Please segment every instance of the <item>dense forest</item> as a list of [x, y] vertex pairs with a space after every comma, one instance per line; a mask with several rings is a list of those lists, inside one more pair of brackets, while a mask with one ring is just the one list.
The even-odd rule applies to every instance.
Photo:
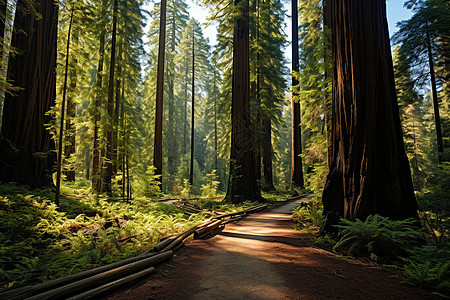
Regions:
[[[164, 236], [181, 231], [208, 218], [200, 213], [187, 215], [180, 208], [153, 201], [159, 199], [201, 198], [195, 202], [198, 209], [214, 209], [228, 212], [305, 193], [314, 193], [314, 200], [309, 207], [294, 211], [294, 219], [312, 218], [321, 236], [331, 239], [342, 236], [343, 222], [368, 222], [382, 216], [393, 222], [406, 222], [424, 234], [417, 243], [422, 245], [408, 262], [411, 274], [419, 274], [420, 260], [430, 261], [427, 271], [442, 277], [420, 281], [425, 288], [428, 284], [442, 295], [449, 291], [449, 279], [450, 169], [450, 4], [444, 0], [407, 0], [404, 5], [412, 11], [412, 17], [399, 23], [397, 32], [391, 37], [388, 31], [385, 0], [356, 1], [296, 0], [286, 3], [280, 0], [200, 1], [209, 23], [203, 24], [191, 17], [185, 0], [146, 1], [142, 0], [0, 0], [0, 210], [0, 289], [44, 281], [129, 257], [147, 249]], [[215, 45], [204, 34], [205, 25], [218, 28]], [[72, 255], [72, 267], [62, 265], [65, 255]], [[286, 22], [291, 22], [292, 34], [288, 40]], [[383, 255], [367, 246], [369, 255]], [[288, 16], [285, 9], [289, 4], [292, 14]], [[289, 43], [293, 53], [285, 53]]]

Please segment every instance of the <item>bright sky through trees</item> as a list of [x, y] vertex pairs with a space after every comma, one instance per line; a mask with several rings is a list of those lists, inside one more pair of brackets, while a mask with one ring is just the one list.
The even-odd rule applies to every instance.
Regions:
[[[204, 8], [198, 5], [192, 0], [188, 0], [186, 1], [189, 6], [188, 10], [191, 16], [201, 23], [204, 31], [204, 36], [208, 38], [210, 45], [214, 45], [216, 42], [216, 36], [217, 32], [216, 28], [216, 24], [208, 22], [206, 19], [210, 14], [207, 8]], [[399, 29], [396, 26], [397, 22], [403, 20], [407, 19], [411, 16], [411, 12], [403, 7], [404, 0], [387, 0], [386, 4], [387, 6], [387, 13], [389, 29], [389, 32], [391, 36]], [[288, 37], [288, 42], [291, 38], [291, 21], [286, 18], [285, 22], [287, 26], [284, 29]], [[291, 48], [289, 44], [285, 52], [286, 56], [289, 61], [289, 68], [291, 68], [290, 62], [291, 56]], [[286, 0], [285, 4], [285, 8], [287, 16], [291, 17], [290, 6], [290, 2]], [[148, 6], [147, 10], [150, 10], [150, 6]], [[210, 24], [207, 27], [206, 24]], [[146, 23], [149, 24], [150, 22]]]

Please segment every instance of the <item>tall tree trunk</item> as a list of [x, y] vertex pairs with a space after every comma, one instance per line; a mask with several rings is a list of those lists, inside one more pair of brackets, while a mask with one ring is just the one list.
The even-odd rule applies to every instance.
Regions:
[[263, 149], [262, 162], [263, 160], [263, 183], [264, 181], [263, 187], [265, 191], [271, 191], [275, 190], [273, 182], [273, 175], [272, 160], [273, 156], [272, 149], [271, 120], [270, 116], [263, 119], [263, 129], [264, 141], [262, 149]]
[[[262, 118], [261, 111], [262, 113], [261, 92], [261, 82], [260, 59], [260, 51], [259, 47], [260, 41], [260, 12], [261, 8], [258, 0], [255, 0], [255, 11], [257, 11], [256, 37], [257, 48], [256, 59], [256, 103], [257, 107], [256, 120], [256, 124], [255, 129], [259, 132], [259, 127], [262, 126]], [[257, 133], [256, 136], [255, 158], [256, 156], [255, 169], [256, 179], [258, 183], [261, 182], [261, 157], [262, 139], [261, 134]]]
[[63, 153], [62, 153], [64, 126], [65, 115], [66, 97], [67, 92], [68, 70], [69, 66], [70, 46], [71, 33], [72, 29], [74, 11], [75, 7], [73, 3], [70, 18], [69, 27], [66, 45], [66, 52], [65, 71], [64, 75], [63, 96], [61, 104], [60, 122], [58, 139], [57, 166], [56, 192], [55, 195], [55, 202], [59, 207], [60, 197], [60, 189], [61, 175], [62, 159]]
[[191, 187], [193, 185], [194, 171], [194, 140], [195, 128], [194, 124], [195, 118], [195, 36], [194, 31], [193, 29], [192, 36], [192, 81], [191, 88], [192, 86], [191, 115], [191, 146], [190, 152], [191, 157], [190, 160], [190, 177], [189, 179]]
[[186, 61], [185, 83], [185, 87], [184, 92], [185, 90], [184, 105], [184, 120], [183, 125], [184, 123], [183, 130], [183, 154], [184, 156], [187, 152], [187, 112], [188, 92], [188, 70], [187, 63]]
[[[175, 54], [176, 38], [176, 9], [175, 5], [172, 5], [172, 29], [170, 35], [170, 49], [172, 53], [169, 57], [170, 61], [169, 65], [171, 66], [168, 72], [168, 116], [167, 133], [168, 135], [167, 140], [170, 151], [168, 151], [167, 159], [167, 165], [170, 176], [175, 172], [175, 160], [177, 153], [175, 144], [176, 140], [174, 132], [174, 112], [175, 108], [174, 89], [174, 77], [175, 75], [173, 65], [174, 67], [173, 56]], [[172, 189], [172, 187], [169, 188]]]
[[53, 186], [52, 171], [55, 164], [55, 146], [49, 131], [44, 127], [51, 122], [51, 117], [47, 113], [55, 103], [56, 91], [57, 22], [58, 18], [58, 8], [53, 1], [38, 0], [31, 2], [37, 7], [42, 18], [37, 18], [36, 14], [27, 12], [22, 8], [26, 7], [25, 0], [18, 0], [17, 5], [18, 9], [15, 16], [14, 31], [12, 38], [12, 46], [19, 50], [18, 54], [9, 58], [8, 78], [14, 86], [23, 88], [14, 95], [7, 94], [5, 99], [0, 140], [0, 181], [7, 182], [13, 181], [34, 187]]
[[[155, 124], [154, 147], [154, 154], [153, 161], [155, 169], [155, 175], [162, 175], [162, 137], [163, 115], [163, 103], [164, 81], [164, 72], [165, 50], [166, 22], [166, 0], [161, 0], [160, 24], [159, 37], [158, 61], [157, 74], [156, 108], [155, 117]], [[160, 177], [160, 181], [162, 182], [162, 178]]]
[[[0, 45], [0, 66], [1, 72], [0, 77], [4, 80], [6, 79], [5, 76], [6, 65], [3, 63], [4, 51], [5, 26], [7, 19], [7, 1], [5, 0], [0, 0], [0, 36], [1, 40]], [[0, 92], [0, 129], [1, 131], [2, 123], [3, 105], [5, 96], [5, 92]]]
[[440, 165], [442, 163], [443, 147], [443, 142], [441, 126], [439, 106], [437, 91], [436, 81], [435, 74], [433, 56], [431, 46], [430, 35], [427, 23], [426, 24], [426, 38], [428, 57], [429, 62], [430, 76], [432, 87], [432, 98], [433, 102], [434, 114], [436, 133], [436, 138], [438, 150], [438, 161]]
[[417, 204], [414, 194], [409, 165], [404, 146], [396, 96], [393, 67], [386, 16], [385, 0], [340, 0], [330, 2], [333, 58], [333, 87], [331, 135], [332, 139], [331, 151], [329, 152], [330, 168], [323, 194], [324, 212], [327, 216], [324, 229], [327, 230], [342, 217], [353, 220], [357, 218], [363, 219], [372, 214], [378, 214], [395, 219], [413, 217], [417, 217]]
[[217, 128], [217, 103], [216, 84], [216, 66], [214, 66], [214, 82], [213, 86], [214, 96], [214, 168], [217, 172], [218, 170], [218, 144], [217, 137], [218, 139]]
[[[102, 177], [101, 154], [99, 132], [100, 123], [101, 115], [101, 107], [103, 95], [103, 70], [105, 50], [105, 39], [106, 31], [104, 21], [102, 20], [103, 25], [99, 40], [99, 57], [97, 73], [96, 88], [96, 96], [94, 101], [93, 114], [94, 116], [93, 121], [94, 125], [93, 146], [92, 180], [92, 187], [95, 192], [100, 192], [102, 185]], [[102, 5], [103, 13], [106, 9], [107, 0], [103, 0]]]
[[[295, 99], [297, 95], [293, 91], [292, 100], [292, 177], [292, 183], [297, 187], [303, 188], [304, 184], [302, 160], [301, 156], [302, 152], [301, 120], [301, 113], [300, 102]], [[297, 0], [291, 0], [292, 20], [292, 67], [293, 71], [298, 72], [299, 70], [299, 57], [298, 34], [298, 9]], [[295, 76], [292, 76], [292, 87], [297, 86], [299, 83]]]
[[249, 87], [249, 4], [248, 0], [235, 0], [234, 4], [237, 11], [235, 19], [233, 43], [233, 67], [232, 90], [232, 125], [231, 142], [230, 165], [229, 180], [227, 194], [226, 198], [230, 200], [234, 203], [239, 203], [248, 200], [261, 200], [262, 198], [256, 181], [254, 151], [255, 138], [254, 134], [251, 130]]
[[110, 69], [109, 80], [108, 97], [107, 108], [106, 133], [106, 158], [105, 163], [103, 180], [102, 187], [102, 192], [105, 192], [109, 195], [111, 195], [112, 191], [111, 181], [113, 173], [113, 144], [114, 110], [114, 86], [115, 68], [116, 64], [115, 60], [116, 56], [117, 23], [118, 0], [114, 0], [113, 5], [113, 20], [112, 35], [111, 46]]
[[123, 53], [122, 52], [122, 47], [123, 47], [122, 43], [119, 43], [119, 48], [117, 62], [117, 72], [115, 102], [114, 118], [113, 147], [112, 146], [113, 154], [113, 174], [117, 174], [118, 167], [119, 161], [118, 155], [119, 151], [119, 116], [121, 108], [121, 88], [123, 89], [121, 78], [122, 74], [122, 66], [123, 62], [122, 57]]
[[[75, 170], [73, 165], [69, 161], [71, 155], [75, 154], [76, 144], [76, 131], [74, 122], [76, 115], [76, 101], [74, 95], [77, 85], [77, 68], [78, 60], [76, 55], [69, 58], [72, 60], [72, 64], [70, 71], [70, 82], [69, 89], [67, 93], [67, 107], [66, 130], [65, 134], [66, 140], [64, 144], [64, 154], [68, 168], [66, 166], [64, 173], [68, 181], [75, 181]], [[78, 44], [79, 36], [79, 27], [75, 27], [77, 28], [73, 28], [73, 32], [72, 37], [74, 44]], [[79, 25], [77, 24], [72, 24], [76, 21], [73, 20], [74, 6], [71, 13], [71, 22], [70, 26]], [[69, 29], [69, 36], [67, 42], [69, 45], [70, 31]], [[70, 52], [67, 52], [68, 57]], [[68, 58], [66, 58], [68, 63]]]

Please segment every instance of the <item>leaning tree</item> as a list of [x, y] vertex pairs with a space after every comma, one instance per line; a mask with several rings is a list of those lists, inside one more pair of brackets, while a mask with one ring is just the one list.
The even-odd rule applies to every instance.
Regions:
[[326, 231], [342, 217], [353, 220], [357, 218], [363, 219], [372, 214], [377, 214], [397, 219], [412, 217], [417, 217], [417, 205], [413, 189], [409, 165], [404, 146], [397, 102], [392, 60], [386, 15], [386, 7], [385, 0], [338, 0], [328, 2], [326, 6], [329, 10], [332, 34], [333, 72], [331, 143], [329, 154], [329, 172], [323, 194], [324, 213], [328, 216], [324, 227]]

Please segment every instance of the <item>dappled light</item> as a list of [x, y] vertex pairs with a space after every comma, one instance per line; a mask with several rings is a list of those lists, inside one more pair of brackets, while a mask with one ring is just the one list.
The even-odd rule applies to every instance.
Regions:
[[0, 300], [39, 299], [321, 299], [427, 299], [450, 297], [450, 86], [449, 51], [450, 6], [448, 0], [196, 0], [0, 0]]

